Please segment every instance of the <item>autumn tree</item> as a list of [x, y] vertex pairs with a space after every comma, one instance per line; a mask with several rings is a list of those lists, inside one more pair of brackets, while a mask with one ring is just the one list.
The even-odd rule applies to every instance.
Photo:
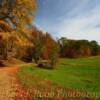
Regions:
[[0, 60], [3, 59], [5, 59], [6, 55], [5, 51], [6, 47], [6, 42], [2, 37], [1, 35], [0, 37]]
[[64, 38], [62, 38], [58, 40], [58, 44], [60, 45], [60, 53], [61, 57], [65, 57], [74, 58], [86, 57], [90, 56], [99, 55], [100, 50], [99, 47], [98, 43], [96, 41], [92, 41], [90, 42], [87, 40], [75, 40], [67, 39], [63, 37]]
[[45, 35], [44, 44], [45, 48], [43, 49], [45, 49], [43, 54], [45, 55], [46, 59], [50, 61], [50, 66], [51, 68], [55, 68], [56, 64], [58, 60], [59, 56], [58, 51], [59, 53], [59, 46], [56, 40], [54, 40], [50, 34], [51, 33], [46, 33]]
[[62, 37], [58, 40], [58, 44], [60, 47], [60, 55], [61, 57], [65, 57], [65, 52], [67, 51], [65, 51], [68, 44], [67, 38], [66, 37]]
[[[3, 46], [2, 50], [5, 46], [5, 50], [4, 48], [3, 53], [7, 59], [9, 57], [7, 57], [9, 52], [14, 50], [11, 49], [13, 49], [15, 45], [14, 44], [15, 40], [16, 41], [15, 37], [19, 37], [21, 40], [21, 35], [24, 36], [24, 30], [29, 26], [32, 24], [34, 15], [35, 14], [36, 6], [36, 1], [34, 0], [0, 0], [0, 32], [4, 34], [3, 35], [2, 38], [4, 35], [7, 37], [1, 41], [1, 43]], [[10, 37], [8, 36], [6, 36], [6, 33], [9, 33]], [[2, 41], [4, 41], [3, 45], [2, 42]], [[13, 52], [12, 52], [13, 54], [15, 53]], [[16, 33], [18, 34], [15, 34]]]
[[38, 63], [38, 62], [41, 58], [43, 47], [43, 41], [39, 38], [41, 37], [37, 37], [37, 39], [35, 39], [34, 44], [35, 46], [33, 50], [33, 57], [36, 63]]
[[91, 48], [91, 52], [93, 56], [95, 56], [99, 54], [99, 46], [97, 42], [95, 41], [91, 41], [90, 44]]
[[34, 46], [33, 51], [33, 53], [31, 52], [33, 56], [33, 60], [34, 59], [37, 64], [38, 62], [42, 57], [42, 55], [41, 57], [43, 49], [44, 45], [44, 40], [43, 42], [44, 37], [43, 32], [39, 30], [36, 28], [35, 27], [32, 31], [32, 37], [31, 35], [30, 39]]
[[9, 25], [12, 29], [21, 30], [25, 29], [28, 24], [29, 26], [32, 22], [35, 10], [36, 10], [36, 1], [34, 0], [0, 0], [0, 28], [4, 28], [2, 29], [5, 30], [5, 28], [1, 26]]
[[49, 61], [49, 65], [52, 65], [49, 67], [54, 67], [55, 63], [56, 64], [58, 57], [58, 49], [59, 51], [57, 41], [54, 40], [50, 34], [51, 33], [45, 33], [39, 30], [35, 27], [33, 27], [32, 30], [31, 36], [29, 36], [29, 40], [33, 43], [34, 47], [33, 50], [30, 48], [32, 52], [31, 51], [31, 55], [33, 55], [33, 59], [34, 59], [36, 63], [40, 63], [41, 61], [46, 60], [48, 64]]

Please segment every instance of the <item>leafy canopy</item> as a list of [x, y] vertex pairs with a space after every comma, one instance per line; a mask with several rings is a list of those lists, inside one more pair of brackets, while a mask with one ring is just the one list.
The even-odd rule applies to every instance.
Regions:
[[[3, 22], [10, 25], [11, 27], [11, 28], [19, 30], [23, 30], [27, 26], [31, 24], [32, 24], [33, 17], [36, 9], [36, 1], [34, 0], [0, 0], [0, 21], [4, 21]], [[1, 24], [0, 24], [1, 27], [3, 25]]]

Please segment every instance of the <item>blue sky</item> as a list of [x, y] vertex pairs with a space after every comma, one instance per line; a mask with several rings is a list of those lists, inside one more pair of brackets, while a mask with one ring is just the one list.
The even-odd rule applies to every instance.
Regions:
[[100, 0], [37, 0], [38, 9], [37, 10], [35, 18], [35, 23], [38, 28], [44, 31], [46, 31], [50, 33], [54, 36], [57, 37], [62, 37], [60, 36], [66, 37], [72, 39], [82, 39], [95, 40], [99, 42], [100, 44]]

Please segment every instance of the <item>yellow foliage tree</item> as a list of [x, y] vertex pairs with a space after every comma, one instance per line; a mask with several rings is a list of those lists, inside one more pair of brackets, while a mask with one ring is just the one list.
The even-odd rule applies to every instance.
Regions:
[[33, 18], [36, 8], [36, 1], [34, 0], [0, 0], [0, 20], [1, 20], [9, 24], [12, 28], [17, 30], [21, 30], [21, 31], [25, 29], [26, 27], [27, 26], [31, 24], [32, 24]]
[[[0, 48], [0, 52], [4, 53], [2, 55], [0, 54], [2, 56], [4, 56], [4, 58], [8, 58], [9, 50], [10, 52], [10, 56], [12, 52], [12, 54], [14, 54], [13, 51], [15, 49], [12, 49], [17, 47], [15, 47], [16, 45], [14, 44], [25, 44], [26, 46], [27, 40], [24, 36], [26, 34], [25, 32], [25, 28], [27, 28], [27, 26], [31, 25], [33, 21], [34, 16], [36, 9], [36, 0], [0, 0], [0, 36], [2, 39], [0, 39], [1, 40], [2, 40], [1, 43], [2, 44]], [[19, 34], [22, 33], [24, 34]], [[6, 52], [1, 52], [4, 51]]]

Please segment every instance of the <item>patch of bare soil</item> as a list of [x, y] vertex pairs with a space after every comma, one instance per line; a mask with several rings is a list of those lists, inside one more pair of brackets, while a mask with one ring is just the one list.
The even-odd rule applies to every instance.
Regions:
[[15, 89], [13, 85], [15, 85], [13, 83], [15, 79], [14, 80], [13, 73], [11, 72], [15, 72], [15, 68], [14, 70], [11, 68], [7, 67], [4, 67], [0, 68], [0, 100], [13, 100], [14, 95], [15, 97], [15, 91], [14, 93]]
[[[24, 90], [23, 91], [20, 85], [20, 84], [17, 83], [17, 80], [15, 76], [17, 71], [20, 66], [24, 65], [25, 64], [21, 64], [19, 65], [15, 66], [17, 65], [13, 66], [5, 67], [0, 67], [0, 100], [30, 100], [32, 99], [28, 99], [28, 97]], [[22, 96], [25, 95], [25, 97]]]

